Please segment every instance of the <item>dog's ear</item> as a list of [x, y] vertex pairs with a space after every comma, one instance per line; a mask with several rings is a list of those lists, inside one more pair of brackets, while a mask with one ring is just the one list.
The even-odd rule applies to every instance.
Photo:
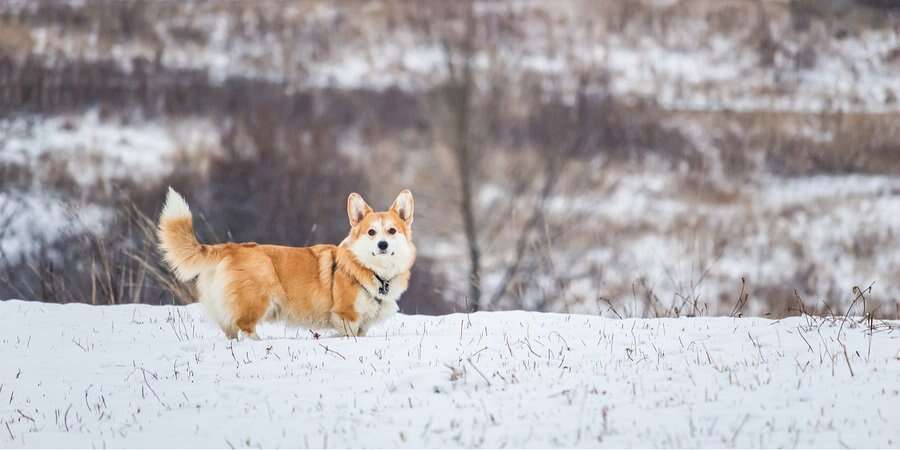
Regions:
[[354, 192], [350, 194], [348, 198], [347, 209], [349, 219], [351, 227], [355, 227], [364, 217], [373, 211], [371, 207], [366, 203], [362, 196]]
[[391, 207], [391, 211], [395, 212], [399, 217], [405, 221], [407, 225], [411, 225], [413, 223], [414, 215], [414, 200], [413, 196], [409, 190], [403, 190], [395, 199]]

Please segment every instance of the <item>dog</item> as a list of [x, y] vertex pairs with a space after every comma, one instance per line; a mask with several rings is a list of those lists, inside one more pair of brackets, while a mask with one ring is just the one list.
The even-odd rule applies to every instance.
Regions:
[[348, 236], [338, 245], [315, 245], [308, 247], [294, 247], [248, 243], [231, 243], [208, 245], [199, 243], [194, 232], [191, 212], [184, 198], [173, 189], [169, 188], [158, 226], [158, 238], [164, 261], [180, 281], [188, 282], [195, 279], [199, 300], [229, 339], [236, 339], [242, 334], [252, 339], [259, 339], [255, 329], [261, 321], [280, 321], [312, 330], [332, 329], [345, 336], [364, 336], [371, 327], [397, 312], [399, 298], [407, 289], [417, 251], [411, 239], [414, 214], [414, 198], [409, 190], [401, 191], [388, 211], [375, 212], [358, 193], [350, 193], [347, 203], [350, 230]]

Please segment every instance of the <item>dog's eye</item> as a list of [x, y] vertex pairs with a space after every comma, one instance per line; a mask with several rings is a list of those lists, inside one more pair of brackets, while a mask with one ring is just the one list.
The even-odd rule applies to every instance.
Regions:
[[368, 233], [370, 236], [374, 236], [376, 235], [376, 231], [374, 229], [370, 229], [369, 231], [368, 229]]
[[390, 228], [388, 231], [388, 233], [392, 235], [396, 234], [397, 230], [394, 228]]

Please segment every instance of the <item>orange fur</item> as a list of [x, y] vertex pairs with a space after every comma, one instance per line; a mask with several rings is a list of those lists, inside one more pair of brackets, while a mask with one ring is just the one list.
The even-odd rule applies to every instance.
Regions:
[[[292, 247], [251, 243], [200, 244], [194, 234], [190, 212], [182, 197], [170, 189], [158, 228], [158, 235], [164, 259], [181, 280], [186, 281], [196, 278], [200, 301], [229, 338], [236, 338], [239, 332], [256, 339], [256, 325], [262, 320], [283, 320], [290, 324], [314, 328], [332, 328], [345, 335], [363, 335], [371, 325], [397, 311], [396, 301], [408, 285], [410, 270], [415, 258], [415, 248], [411, 243], [412, 197], [406, 190], [397, 199], [409, 209], [405, 211], [395, 205], [387, 212], [373, 213], [357, 194], [352, 194], [347, 204], [352, 226], [349, 235], [340, 245], [316, 245], [308, 247]], [[369, 240], [374, 250], [378, 244], [368, 232], [377, 224], [380, 229], [375, 236], [386, 241], [392, 239], [400, 256], [384, 252], [384, 260], [373, 250], [371, 262], [379, 263], [370, 267], [359, 258], [368, 260]], [[379, 295], [379, 278], [389, 279], [388, 295]]]

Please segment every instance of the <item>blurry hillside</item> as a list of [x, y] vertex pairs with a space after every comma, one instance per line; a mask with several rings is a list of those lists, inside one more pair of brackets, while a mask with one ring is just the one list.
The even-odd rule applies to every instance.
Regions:
[[209, 243], [231, 240], [300, 245], [338, 241], [346, 234], [345, 196], [355, 190], [380, 209], [406, 186], [417, 196], [416, 239], [420, 252], [411, 289], [402, 302], [405, 312], [436, 313], [468, 309], [527, 309], [620, 315], [795, 314], [801, 310], [844, 312], [854, 298], [853, 286], [866, 290], [857, 312], [892, 318], [900, 315], [900, 116], [900, 8], [891, 0], [625, 0], [621, 1], [345, 2], [307, 1], [201, 2], [23, 0], [0, 2], [0, 297], [105, 303], [190, 301], [189, 293], [165, 274], [148, 235], [168, 184], [184, 192], [197, 213], [200, 236]]

